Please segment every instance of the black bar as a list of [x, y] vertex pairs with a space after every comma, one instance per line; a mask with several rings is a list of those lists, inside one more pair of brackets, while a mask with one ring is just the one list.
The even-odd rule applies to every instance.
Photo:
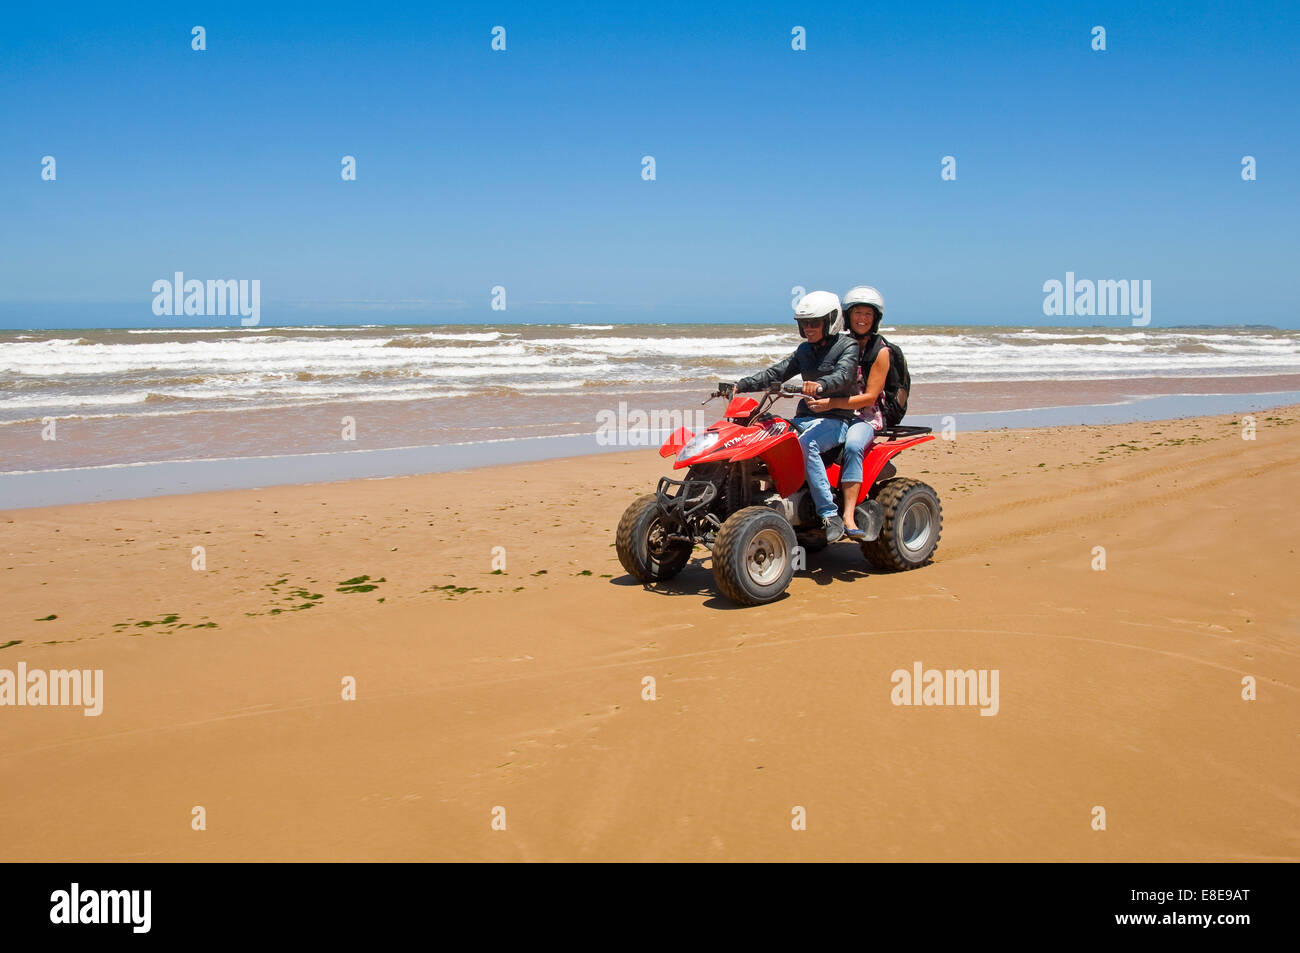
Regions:
[[[708, 918], [698, 929], [761, 934], [780, 923], [811, 931], [808, 937], [848, 925], [857, 936], [909, 940], [906, 949], [930, 949], [937, 938], [995, 947], [1001, 941], [1043, 938], [1122, 938], [1175, 946], [1205, 938], [1220, 947], [1294, 931], [1295, 866], [1278, 864], [922, 864], [730, 865], [725, 873], [694, 865], [604, 868], [608, 865], [551, 865], [544, 871], [514, 865], [460, 864], [455, 870], [432, 864], [79, 864], [8, 865], [8, 887], [0, 896], [0, 912], [7, 941], [19, 938], [169, 942], [187, 937], [249, 939], [284, 933], [300, 941], [409, 933], [447, 940], [469, 928], [468, 942], [496, 940], [511, 923], [529, 928], [537, 940], [610, 919], [669, 938], [680, 920]], [[55, 891], [69, 892], [74, 882], [80, 891], [150, 890], [149, 932], [137, 934], [131, 924], [55, 924], [50, 921]], [[1120, 917], [1149, 916], [1153, 923], [1118, 922]], [[1207, 915], [1214, 921], [1206, 926], [1186, 920]], [[1244, 915], [1249, 922], [1218, 922]]]

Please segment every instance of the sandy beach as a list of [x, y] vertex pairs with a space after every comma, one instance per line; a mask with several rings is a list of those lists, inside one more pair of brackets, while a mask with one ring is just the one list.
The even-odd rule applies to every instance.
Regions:
[[[613, 530], [624, 507], [670, 468], [652, 449], [429, 475], [0, 512], [0, 669], [103, 669], [103, 714], [89, 718], [75, 706], [1, 709], [0, 857], [6, 860], [1230, 860], [1299, 859], [1300, 604], [1295, 595], [1300, 406], [1258, 412], [1255, 439], [1243, 440], [1240, 417], [962, 434], [905, 453], [899, 472], [931, 483], [944, 501], [944, 534], [933, 564], [903, 575], [871, 571], [850, 543], [814, 555], [781, 602], [740, 611], [717, 595], [705, 551], [673, 582], [647, 589], [625, 576], [613, 551]], [[924, 668], [997, 670], [1001, 697], [993, 718], [973, 707], [893, 705], [891, 672]], [[192, 829], [195, 806], [205, 810], [206, 829]], [[791, 828], [797, 807], [806, 812], [806, 830]], [[342, 698], [346, 678], [355, 678], [355, 701]], [[1242, 699], [1248, 675], [1258, 697]]]

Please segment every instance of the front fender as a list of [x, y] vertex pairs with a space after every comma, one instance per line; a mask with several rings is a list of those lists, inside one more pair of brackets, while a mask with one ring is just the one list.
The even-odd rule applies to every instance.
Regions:
[[693, 432], [685, 427], [681, 427], [667, 438], [659, 450], [661, 457], [675, 456], [686, 444], [694, 436]]
[[805, 478], [805, 467], [804, 454], [797, 432], [789, 431], [765, 447], [758, 455], [767, 465], [778, 493], [783, 497], [789, 497], [803, 485]]

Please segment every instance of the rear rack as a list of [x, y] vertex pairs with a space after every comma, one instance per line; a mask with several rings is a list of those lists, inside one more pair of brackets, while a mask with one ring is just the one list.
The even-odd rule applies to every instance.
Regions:
[[902, 439], [932, 433], [932, 428], [928, 427], [910, 426], [896, 426], [892, 427], [885, 427], [876, 434], [876, 440], [883, 438], [890, 439]]

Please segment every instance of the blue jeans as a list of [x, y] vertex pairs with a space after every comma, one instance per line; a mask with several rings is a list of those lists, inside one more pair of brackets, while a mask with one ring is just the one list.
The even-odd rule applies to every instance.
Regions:
[[796, 417], [792, 422], [800, 432], [799, 441], [804, 452], [807, 483], [818, 515], [823, 518], [837, 516], [838, 511], [831, 494], [829, 480], [820, 454], [843, 443], [848, 426], [847, 421], [827, 416], [813, 417]]
[[875, 430], [872, 424], [859, 420], [849, 427], [844, 441], [845, 445], [840, 483], [861, 483], [863, 476], [863, 461], [866, 449], [874, 438]]

